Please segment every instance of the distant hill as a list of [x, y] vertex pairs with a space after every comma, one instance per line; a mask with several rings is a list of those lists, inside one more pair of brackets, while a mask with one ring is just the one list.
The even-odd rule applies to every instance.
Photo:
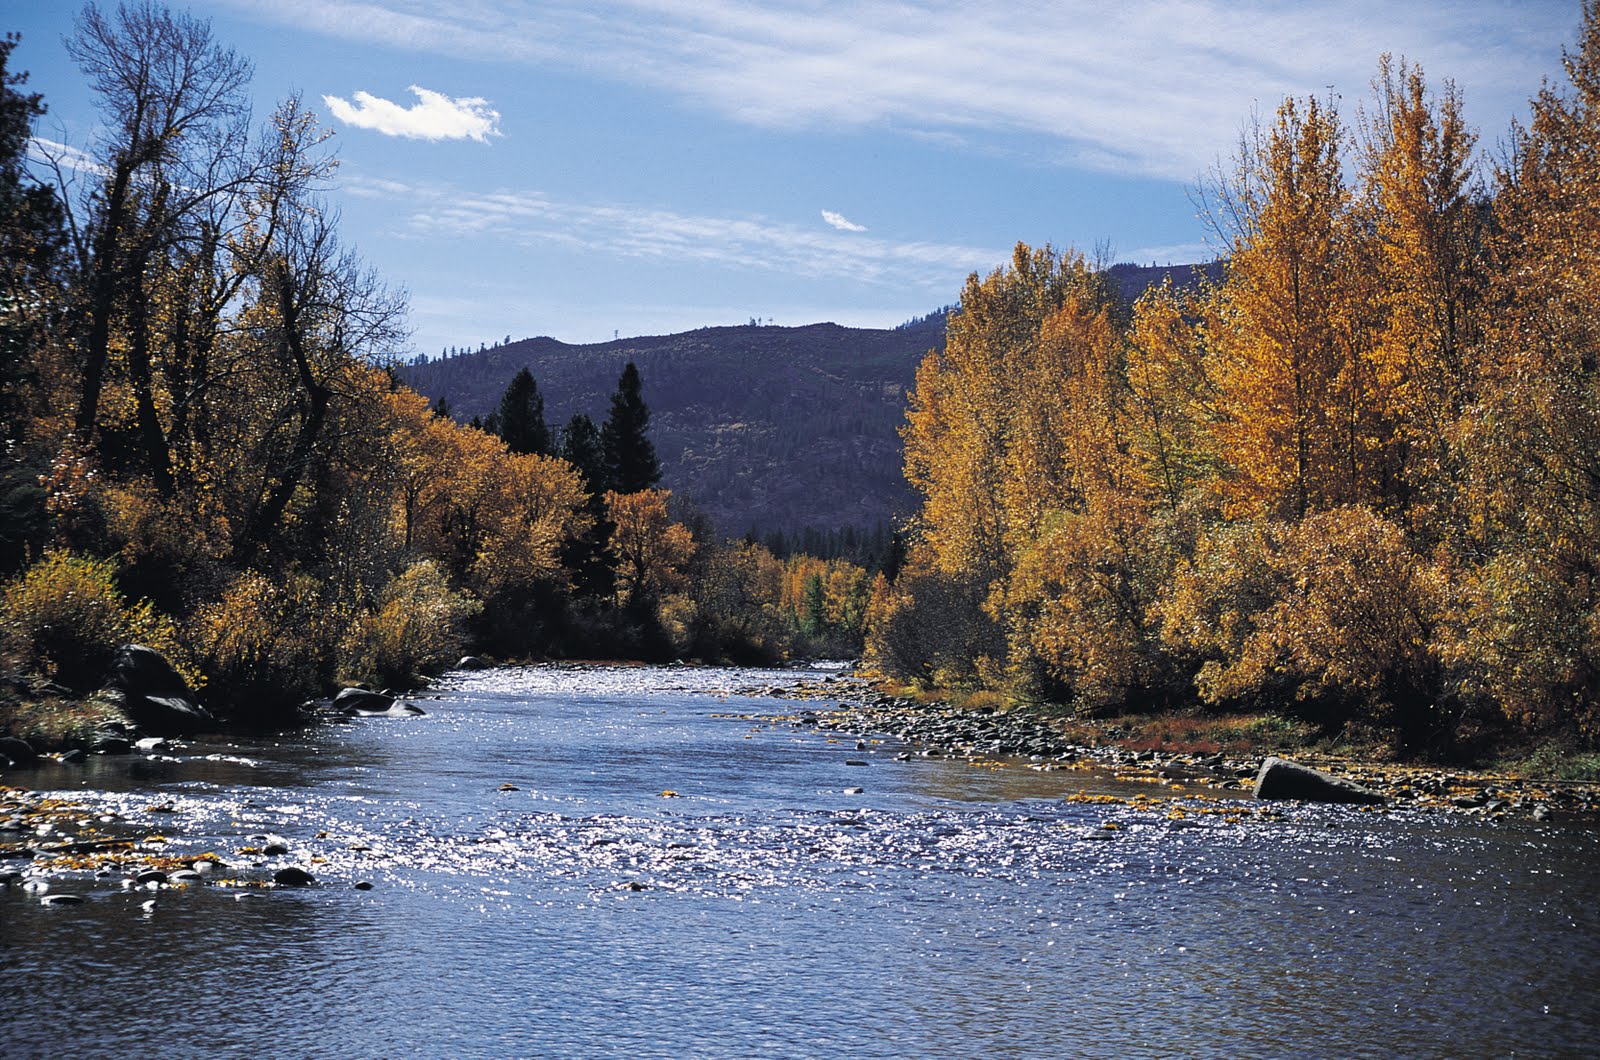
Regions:
[[[651, 435], [662, 461], [665, 487], [678, 491], [707, 513], [723, 534], [871, 526], [909, 514], [915, 502], [902, 477], [900, 427], [918, 363], [944, 341], [945, 314], [941, 311], [893, 330], [848, 328], [829, 323], [790, 327], [752, 325], [708, 328], [677, 334], [577, 346], [540, 336], [456, 357], [402, 367], [401, 380], [433, 401], [443, 396], [457, 420], [488, 415], [513, 375], [525, 365], [533, 374], [546, 401], [546, 419], [555, 432], [577, 411], [601, 423], [622, 368], [630, 359], [639, 367], [652, 416]], [[1156, 269], [1119, 265], [1108, 270], [1129, 299], [1170, 271], [1179, 283], [1192, 279], [1188, 266]]]

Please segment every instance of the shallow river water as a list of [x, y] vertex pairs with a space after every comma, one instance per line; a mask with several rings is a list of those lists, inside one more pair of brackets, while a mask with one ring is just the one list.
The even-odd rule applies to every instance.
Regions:
[[[49, 883], [88, 901], [52, 907], [18, 885], [0, 890], [0, 1056], [84, 1056], [213, 1052], [263, 1056], [1592, 1056], [1600, 1045], [1600, 835], [1593, 826], [1293, 805], [1275, 819], [1067, 800], [1071, 794], [1148, 791], [1108, 778], [895, 755], [904, 748], [792, 725], [796, 703], [717, 693], [808, 676], [797, 671], [538, 667], [449, 676], [423, 718], [366, 720], [254, 743], [194, 744], [163, 756], [99, 759], [0, 779], [73, 798], [186, 856], [213, 851], [242, 875], [255, 863], [308, 867], [316, 886], [268, 891], [209, 885], [148, 891], [85, 875]], [[285, 838], [288, 856], [237, 854], [262, 833]]]

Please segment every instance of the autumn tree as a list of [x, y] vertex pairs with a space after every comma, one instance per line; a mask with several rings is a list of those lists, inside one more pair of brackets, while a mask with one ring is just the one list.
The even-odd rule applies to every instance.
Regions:
[[1361, 116], [1361, 184], [1354, 211], [1365, 232], [1372, 300], [1379, 314], [1372, 346], [1372, 376], [1381, 410], [1380, 433], [1372, 440], [1380, 455], [1379, 502], [1406, 525], [1436, 541], [1447, 536], [1458, 516], [1464, 470], [1458, 440], [1461, 415], [1472, 399], [1471, 356], [1481, 332], [1483, 212], [1474, 159], [1475, 133], [1465, 124], [1461, 94], [1450, 81], [1431, 93], [1420, 67], [1382, 57], [1374, 84], [1374, 108]]
[[106, 139], [99, 152], [105, 169], [86, 205], [77, 243], [78, 290], [83, 302], [79, 348], [81, 367], [75, 427], [81, 441], [90, 442], [99, 426], [100, 402], [112, 349], [114, 319], [119, 312], [133, 314], [126, 349], [128, 378], [136, 405], [137, 427], [149, 445], [155, 417], [148, 342], [141, 339], [145, 267], [168, 247], [178, 229], [239, 179], [235, 170], [247, 133], [250, 63], [212, 39], [209, 23], [143, 1], [107, 14], [93, 4], [86, 5], [66, 46], [87, 78], [103, 115]]
[[632, 493], [608, 492], [606, 496], [608, 519], [615, 528], [610, 538], [609, 549], [615, 563], [618, 603], [638, 613], [646, 611], [666, 594], [680, 589], [683, 584], [683, 567], [695, 551], [696, 543], [687, 528], [671, 521], [667, 506], [671, 491], [641, 490]]
[[1374, 410], [1369, 361], [1363, 357], [1359, 298], [1351, 298], [1349, 196], [1339, 163], [1344, 131], [1333, 108], [1315, 100], [1284, 100], [1270, 129], [1257, 131], [1241, 146], [1236, 176], [1218, 192], [1217, 212], [1232, 243], [1225, 283], [1220, 287], [1206, 373], [1216, 386], [1218, 448], [1231, 465], [1223, 487], [1235, 511], [1293, 517], [1370, 497], [1370, 421]]
[[1539, 726], [1576, 721], [1593, 738], [1600, 734], [1600, 439], [1600, 278], [1591, 264], [1600, 257], [1600, 7], [1586, 1], [1578, 48], [1563, 57], [1569, 85], [1544, 87], [1533, 100], [1531, 124], [1515, 129], [1507, 163], [1496, 176], [1494, 214], [1500, 234], [1494, 240], [1488, 333], [1476, 365], [1481, 394], [1466, 419], [1473, 466], [1469, 515], [1476, 518], [1489, 559], [1472, 585], [1470, 618], [1456, 650], [1474, 682], [1516, 719]]

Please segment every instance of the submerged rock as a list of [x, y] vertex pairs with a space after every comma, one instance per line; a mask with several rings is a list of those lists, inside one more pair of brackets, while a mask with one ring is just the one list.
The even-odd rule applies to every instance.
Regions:
[[1272, 755], [1262, 763], [1255, 780], [1254, 793], [1256, 798], [1272, 800], [1298, 800], [1331, 803], [1380, 804], [1387, 801], [1382, 794], [1352, 781], [1335, 777], [1315, 769]]

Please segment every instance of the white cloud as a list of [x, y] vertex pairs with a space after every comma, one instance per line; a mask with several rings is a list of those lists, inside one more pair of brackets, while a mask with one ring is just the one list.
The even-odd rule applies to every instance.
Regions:
[[1385, 50], [1421, 63], [1433, 78], [1453, 77], [1465, 90], [1469, 111], [1491, 140], [1523, 106], [1575, 31], [1579, 16], [1570, 3], [1508, 4], [1494, 0], [1444, 0], [1408, 6], [1385, 0], [1161, 0], [1119, 5], [1090, 0], [975, 5], [962, 0], [728, 0], [619, 0], [531, 5], [512, 0], [446, 4], [420, 0], [283, 0], [264, 10], [253, 0], [227, 0], [255, 15], [346, 38], [454, 57], [562, 67], [648, 87], [749, 124], [782, 127], [882, 129], [981, 149], [984, 139], [1015, 135], [1044, 138], [1043, 154], [1072, 165], [1189, 181], [1230, 145], [1254, 105], [1269, 111], [1283, 95], [1336, 91], [1353, 100], [1364, 96], [1378, 55]]
[[839, 213], [827, 210], [822, 210], [821, 215], [826, 223], [837, 230], [857, 233], [867, 231], [866, 227], [852, 222]]
[[812, 278], [836, 279], [926, 291], [932, 297], [943, 297], [973, 271], [987, 271], [1009, 258], [1006, 250], [921, 241], [899, 241], [847, 232], [826, 231], [758, 216], [742, 217], [693, 214], [638, 204], [560, 201], [538, 191], [504, 190], [479, 195], [461, 187], [369, 182], [363, 191], [370, 196], [388, 195], [410, 211], [396, 216], [401, 233], [420, 238], [493, 238], [521, 246], [563, 246], [580, 253], [747, 270], [754, 268]]
[[110, 171], [81, 149], [48, 138], [36, 137], [29, 141], [27, 148], [27, 157], [30, 162], [48, 168], [59, 168], [64, 175], [71, 173], [87, 173], [98, 176], [106, 176]]
[[353, 102], [334, 96], [324, 96], [323, 101], [335, 118], [354, 127], [374, 130], [385, 135], [433, 141], [456, 139], [470, 139], [487, 144], [489, 136], [498, 136], [500, 113], [490, 108], [486, 99], [475, 97], [454, 98], [412, 84], [409, 89], [419, 100], [408, 108], [360, 90], [354, 94]]

